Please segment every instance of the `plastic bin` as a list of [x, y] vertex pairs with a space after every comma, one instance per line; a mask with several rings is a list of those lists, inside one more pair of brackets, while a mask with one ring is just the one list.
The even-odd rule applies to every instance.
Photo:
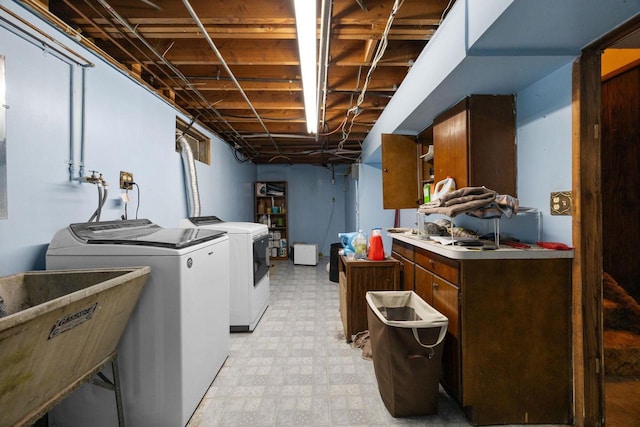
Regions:
[[428, 304], [412, 291], [370, 291], [366, 293], [368, 325], [375, 373], [382, 400], [393, 417], [403, 417], [437, 414], [438, 390], [444, 339], [446, 335], [448, 319]]
[[150, 273], [150, 267], [45, 271], [28, 272], [0, 278], [0, 295], [4, 317], [0, 318], [0, 427], [30, 425], [115, 357], [116, 347]]
[[318, 263], [318, 244], [294, 243], [293, 254], [293, 263], [296, 265], [301, 265], [316, 266]]
[[344, 246], [339, 242], [335, 243], [332, 243], [330, 247], [330, 272], [329, 270], [330, 281], [338, 283], [339, 281], [339, 268], [338, 266], [339, 252]]

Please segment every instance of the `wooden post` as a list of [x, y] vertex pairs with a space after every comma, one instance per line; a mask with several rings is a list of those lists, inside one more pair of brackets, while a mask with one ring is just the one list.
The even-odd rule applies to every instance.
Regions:
[[602, 325], [602, 235], [601, 175], [600, 156], [601, 145], [599, 124], [600, 118], [600, 53], [594, 50], [585, 50], [579, 60], [574, 63], [572, 96], [573, 110], [572, 161], [573, 201], [573, 243], [575, 247], [573, 269], [573, 317], [575, 426], [600, 426], [604, 424], [604, 373]]

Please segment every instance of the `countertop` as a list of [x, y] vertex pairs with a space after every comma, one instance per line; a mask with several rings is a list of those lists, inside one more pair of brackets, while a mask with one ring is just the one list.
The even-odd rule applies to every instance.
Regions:
[[474, 248], [470, 249], [466, 247], [458, 246], [443, 245], [437, 242], [418, 238], [418, 235], [408, 232], [406, 233], [386, 233], [389, 237], [424, 249], [451, 259], [469, 260], [496, 259], [543, 259], [566, 258], [573, 258], [574, 254], [574, 250], [554, 250], [542, 248], [534, 244], [531, 245], [531, 248], [523, 249], [514, 248], [501, 245], [499, 249], [489, 250]]

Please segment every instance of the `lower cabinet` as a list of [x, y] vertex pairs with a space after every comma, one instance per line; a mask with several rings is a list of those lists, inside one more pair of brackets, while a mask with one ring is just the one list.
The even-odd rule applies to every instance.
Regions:
[[460, 270], [458, 261], [449, 259], [420, 248], [415, 248], [416, 258], [416, 280], [415, 287], [416, 293], [449, 319], [447, 334], [444, 344], [441, 372], [441, 384], [456, 401], [462, 402], [461, 360], [460, 325], [460, 300], [461, 296], [459, 284], [459, 274]]
[[413, 289], [420, 297], [430, 305], [434, 306], [433, 297], [433, 281], [434, 275], [426, 269], [420, 265], [416, 264], [414, 267], [415, 273], [415, 283]]
[[391, 257], [395, 259], [399, 262], [399, 290], [414, 290], [415, 273], [414, 268], [415, 257], [414, 252], [414, 246], [404, 242], [394, 240], [392, 247]]
[[[449, 319], [443, 355], [441, 374], [441, 383], [451, 397], [459, 402], [470, 422], [475, 425], [512, 424], [571, 424], [573, 418], [571, 322], [571, 258], [519, 259], [454, 259], [445, 257], [416, 246], [414, 253], [414, 291]], [[394, 251], [398, 248], [394, 239]]]
[[432, 274], [432, 281], [433, 307], [449, 319], [446, 339], [443, 353], [447, 356], [442, 358], [442, 366], [441, 383], [457, 401], [461, 401], [461, 390], [462, 386], [461, 377], [461, 365], [460, 354], [461, 350], [459, 316], [460, 300], [460, 288]]
[[340, 255], [338, 264], [339, 272], [339, 285], [340, 313], [346, 341], [351, 343], [353, 335], [368, 329], [367, 312], [366, 291], [398, 290], [399, 284], [400, 263], [395, 259], [391, 258], [380, 261], [358, 260], [350, 260]]

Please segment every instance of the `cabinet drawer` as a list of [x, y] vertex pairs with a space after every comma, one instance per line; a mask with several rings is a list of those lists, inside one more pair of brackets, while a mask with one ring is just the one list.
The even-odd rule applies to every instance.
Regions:
[[392, 251], [404, 257], [413, 262], [414, 262], [414, 246], [408, 243], [396, 240], [393, 240]]
[[458, 262], [427, 251], [421, 248], [415, 248], [415, 263], [448, 281], [455, 284], [459, 284], [459, 267]]

